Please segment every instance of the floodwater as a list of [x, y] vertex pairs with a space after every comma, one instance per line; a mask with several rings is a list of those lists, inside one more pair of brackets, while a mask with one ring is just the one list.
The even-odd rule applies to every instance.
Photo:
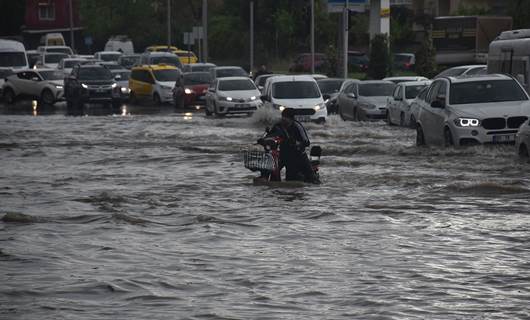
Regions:
[[383, 124], [344, 122], [333, 115], [325, 125], [307, 124], [312, 143], [322, 145], [321, 185], [256, 186], [251, 181], [254, 174], [243, 167], [240, 149], [259, 138], [270, 115], [265, 113], [249, 117], [208, 118], [200, 111], [181, 112], [169, 107], [131, 106], [115, 115], [95, 107], [78, 116], [68, 116], [63, 105], [47, 111], [29, 106], [0, 108], [0, 319], [530, 319], [530, 165], [517, 159], [512, 146], [482, 147], [455, 149], [414, 147], [415, 131]]

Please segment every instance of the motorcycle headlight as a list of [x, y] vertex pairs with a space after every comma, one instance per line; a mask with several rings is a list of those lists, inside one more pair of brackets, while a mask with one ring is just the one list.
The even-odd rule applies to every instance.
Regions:
[[81, 84], [82, 88], [87, 89], [88, 89], [88, 85], [87, 85], [83, 83]]
[[475, 118], [458, 118], [454, 120], [456, 126], [461, 127], [476, 127], [480, 126], [480, 120]]
[[191, 89], [187, 88], [183, 91], [185, 91], [185, 94], [192, 94], [193, 91]]

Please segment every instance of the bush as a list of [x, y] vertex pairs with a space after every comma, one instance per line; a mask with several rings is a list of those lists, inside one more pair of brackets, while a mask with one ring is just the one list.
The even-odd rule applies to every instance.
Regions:
[[390, 58], [387, 34], [378, 34], [371, 40], [370, 59], [368, 67], [367, 76], [370, 79], [381, 79], [385, 77], [389, 71], [390, 67]]

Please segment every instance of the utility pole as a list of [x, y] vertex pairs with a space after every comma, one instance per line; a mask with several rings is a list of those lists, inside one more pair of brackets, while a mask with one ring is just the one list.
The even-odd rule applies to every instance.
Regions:
[[207, 24], [208, 26], [207, 20], [208, 22], [207, 16], [208, 12], [207, 5], [207, 0], [203, 0], [202, 7], [202, 15], [203, 35], [203, 62], [207, 62], [208, 60], [208, 39]]
[[344, 9], [343, 14], [343, 22], [344, 30], [343, 37], [344, 35], [343, 44], [343, 74], [345, 79], [348, 78], [348, 39], [349, 25], [348, 21], [349, 15], [349, 2], [350, 1], [346, 0]]
[[314, 4], [314, 0], [311, 0], [311, 50], [311, 73], [314, 74], [315, 72], [315, 29]]
[[69, 0], [69, 16], [70, 34], [70, 45], [73, 51], [75, 52], [74, 34], [73, 25], [73, 0]]
[[252, 74], [254, 62], [254, 1], [250, 1], [250, 64], [249, 68], [250, 74]]
[[167, 42], [168, 50], [171, 45], [171, 0], [167, 0]]

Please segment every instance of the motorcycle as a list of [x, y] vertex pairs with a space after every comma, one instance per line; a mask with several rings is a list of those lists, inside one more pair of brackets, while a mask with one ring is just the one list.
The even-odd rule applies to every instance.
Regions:
[[[258, 171], [260, 172], [260, 176], [254, 178], [254, 182], [281, 182], [281, 177], [280, 173], [282, 168], [279, 160], [280, 158], [280, 144], [284, 141], [284, 137], [278, 136], [268, 136], [270, 132], [270, 128], [267, 128], [263, 136], [255, 144], [243, 151], [244, 167], [254, 172]], [[309, 159], [315, 179], [315, 183], [320, 183], [320, 172], [319, 174], [320, 159], [322, 152], [322, 148], [319, 146], [311, 146]], [[254, 148], [257, 145], [262, 146], [258, 149]]]

